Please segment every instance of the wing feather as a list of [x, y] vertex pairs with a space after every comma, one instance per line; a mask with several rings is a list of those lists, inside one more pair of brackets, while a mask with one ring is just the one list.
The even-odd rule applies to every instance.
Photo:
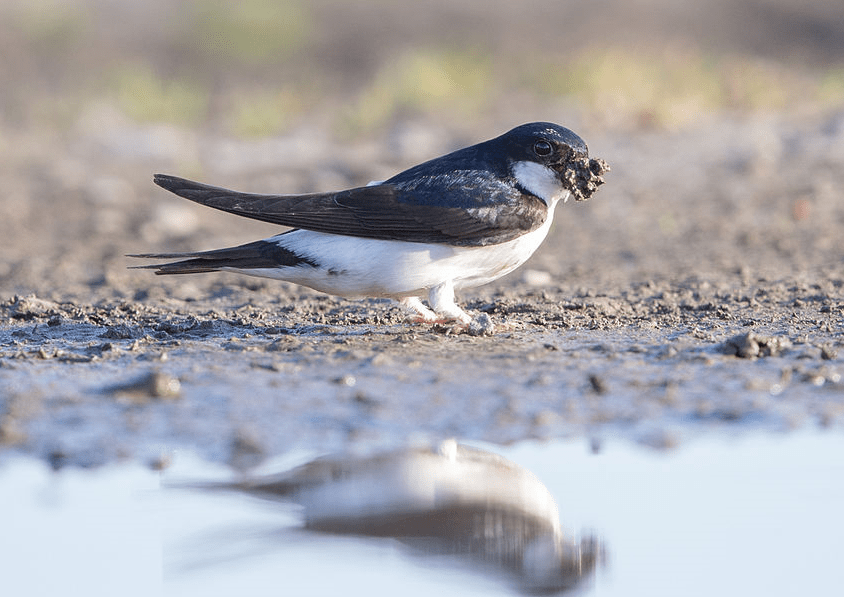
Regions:
[[539, 227], [547, 216], [547, 207], [540, 199], [517, 190], [492, 178], [485, 180], [474, 171], [465, 175], [455, 174], [433, 176], [408, 182], [390, 182], [332, 193], [318, 193], [295, 195], [270, 195], [243, 193], [204, 184], [169, 175], [157, 174], [154, 179], [156, 184], [182, 197], [206, 206], [250, 218], [281, 225], [321, 232], [377, 239], [400, 240], [410, 242], [442, 243], [460, 246], [480, 246], [505, 242]]

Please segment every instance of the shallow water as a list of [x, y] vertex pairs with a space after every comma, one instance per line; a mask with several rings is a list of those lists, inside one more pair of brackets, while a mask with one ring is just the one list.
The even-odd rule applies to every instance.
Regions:
[[[81, 595], [203, 594], [208, 595], [346, 594], [461, 595], [514, 594], [513, 582], [446, 556], [423, 556], [391, 539], [338, 536], [304, 530], [298, 508], [240, 495], [173, 488], [173, 482], [228, 479], [228, 470], [180, 453], [171, 468], [161, 474], [133, 464], [114, 465], [92, 471], [69, 469], [54, 474], [42, 462], [26, 459], [6, 460], [0, 469], [0, 511], [4, 512], [2, 552], [4, 587], [12, 594], [54, 594], [73, 585]], [[844, 548], [844, 436], [836, 433], [798, 432], [782, 435], [709, 435], [689, 442], [673, 452], [655, 451], [625, 442], [607, 442], [596, 453], [582, 442], [520, 444], [504, 449], [485, 446], [533, 472], [550, 491], [557, 503], [564, 532], [599, 537], [606, 559], [583, 585], [590, 595], [832, 594], [839, 581], [839, 556]], [[272, 464], [282, 470], [305, 461], [311, 454], [297, 454]]]

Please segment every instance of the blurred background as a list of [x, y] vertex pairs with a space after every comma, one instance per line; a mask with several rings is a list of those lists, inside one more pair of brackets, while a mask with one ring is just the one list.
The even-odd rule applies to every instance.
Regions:
[[680, 0], [597, 0], [586, 5], [575, 1], [449, 2], [302, 0], [153, 0], [140, 4], [123, 0], [5, 0], [2, 4], [2, 125], [8, 129], [46, 125], [63, 133], [102, 103], [136, 123], [158, 122], [243, 137], [273, 136], [315, 120], [340, 136], [374, 135], [408, 117], [431, 117], [460, 128], [477, 127], [500, 115], [563, 102], [584, 111], [587, 118], [606, 126], [678, 126], [713, 110], [792, 110], [823, 106], [844, 101], [844, 4], [835, 0], [714, 0], [705, 4]]
[[[589, 141], [609, 138], [635, 155], [634, 140], [651, 133], [674, 133], [761, 114], [796, 119], [839, 113], [844, 103], [844, 4], [838, 0], [714, 0], [704, 3], [679, 0], [499, 1], [306, 0], [3, 0], [0, 7], [0, 179], [4, 191], [0, 201], [0, 283], [6, 293], [49, 290], [69, 281], [84, 281], [82, 291], [125, 280], [124, 252], [197, 247], [195, 234], [205, 229], [225, 237], [233, 228], [228, 217], [205, 213], [165, 195], [149, 182], [153, 171], [160, 170], [254, 191], [295, 192], [334, 189], [382, 178], [439, 153], [497, 135], [515, 124], [542, 119], [564, 123]], [[762, 160], [780, 155], [782, 135], [761, 132], [753, 143]], [[237, 242], [275, 230], [255, 223], [239, 222]], [[669, 213], [659, 226], [677, 229]]]
[[426, 116], [462, 129], [476, 128], [503, 114], [524, 113], [541, 106], [568, 105], [599, 125], [615, 127], [679, 126], [714, 110], [792, 110], [840, 104], [844, 98], [844, 4], [835, 0], [715, 0], [705, 3], [672, 0], [520, 2], [366, 0], [362, 2], [286, 0], [153, 0], [140, 4], [123, 0], [5, 0], [2, 4], [2, 123], [7, 130], [40, 126], [66, 133], [79, 119], [104, 105], [138, 123], [161, 123], [241, 137], [273, 136], [316, 121], [338, 136], [376, 135], [406, 118]]

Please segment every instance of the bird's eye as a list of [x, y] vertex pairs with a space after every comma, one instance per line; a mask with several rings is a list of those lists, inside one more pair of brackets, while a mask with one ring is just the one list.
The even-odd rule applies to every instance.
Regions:
[[549, 142], [544, 140], [540, 140], [534, 144], [533, 149], [536, 154], [541, 157], [546, 157], [552, 153], [552, 147]]

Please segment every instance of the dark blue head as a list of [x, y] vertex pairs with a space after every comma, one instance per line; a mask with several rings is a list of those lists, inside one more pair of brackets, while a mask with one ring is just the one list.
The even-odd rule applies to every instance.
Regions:
[[586, 144], [580, 137], [570, 130], [557, 124], [546, 122], [535, 122], [518, 126], [498, 137], [486, 143], [496, 146], [513, 161], [533, 161], [551, 167], [568, 161], [573, 158], [588, 158], [588, 149]]
[[390, 182], [412, 179], [420, 175], [433, 176], [461, 170], [484, 170], [505, 178], [511, 175], [513, 164], [519, 162], [534, 162], [561, 172], [564, 164], [575, 158], [588, 158], [588, 150], [584, 141], [572, 131], [556, 124], [545, 122], [535, 122], [519, 126], [496, 138], [461, 149], [411, 168], [393, 177]]

